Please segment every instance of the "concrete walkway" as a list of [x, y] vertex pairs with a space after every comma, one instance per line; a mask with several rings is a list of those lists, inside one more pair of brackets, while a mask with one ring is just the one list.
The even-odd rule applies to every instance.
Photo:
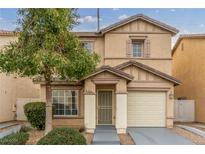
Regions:
[[176, 125], [177, 127], [182, 128], [191, 132], [200, 136], [204, 137], [205, 139], [205, 131], [203, 131], [194, 127], [183, 125]]
[[95, 145], [120, 145], [120, 140], [117, 134], [117, 133], [116, 129], [112, 126], [97, 126], [95, 130], [95, 131], [92, 144]]
[[128, 128], [128, 132], [133, 139], [136, 145], [190, 145], [194, 144], [193, 142], [173, 132], [166, 128]]

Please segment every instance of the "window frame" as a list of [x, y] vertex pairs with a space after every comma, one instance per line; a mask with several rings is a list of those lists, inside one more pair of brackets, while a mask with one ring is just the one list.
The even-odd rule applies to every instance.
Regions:
[[[135, 39], [131, 40], [132, 42], [132, 57], [136, 58], [140, 58], [144, 57], [144, 46], [145, 40], [141, 39]], [[134, 44], [141, 44], [142, 45], [141, 48], [141, 56], [134, 56]]]
[[[75, 117], [79, 117], [80, 113], [80, 106], [79, 108], [80, 102], [79, 103], [80, 97], [79, 99], [80, 95], [80, 90], [78, 89], [71, 89], [63, 88], [65, 89], [60, 89], [56, 88], [58, 89], [52, 89], [52, 106], [54, 106], [53, 99], [53, 91], [56, 90], [63, 90], [64, 92], [64, 105], [65, 103], [65, 97], [66, 99], [65, 95], [65, 91], [69, 90], [70, 91], [75, 91], [76, 93], [76, 97], [75, 95], [76, 100], [75, 105], [76, 103], [77, 113], [76, 115], [72, 115], [72, 113], [71, 115], [67, 115], [65, 114], [65, 110], [66, 110], [64, 106], [64, 115], [57, 115], [53, 114], [54, 118], [62, 117], [69, 118]], [[72, 105], [72, 100], [71, 102], [71, 107]], [[71, 109], [71, 113], [72, 112], [73, 109]]]

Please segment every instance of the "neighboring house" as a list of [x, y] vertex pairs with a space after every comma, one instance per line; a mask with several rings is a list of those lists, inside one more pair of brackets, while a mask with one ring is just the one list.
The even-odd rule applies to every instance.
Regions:
[[195, 100], [195, 120], [198, 122], [205, 122], [205, 79], [204, 81], [205, 73], [205, 60], [204, 62], [205, 56], [205, 34], [189, 34], [185, 35], [181, 35], [177, 41], [172, 51], [173, 61], [172, 69], [173, 75], [174, 76], [182, 81], [183, 84], [179, 86], [175, 87], [175, 98], [178, 99], [191, 99]]
[[[80, 81], [75, 83], [56, 79], [52, 82], [52, 99], [55, 110], [52, 122], [53, 127], [65, 126], [74, 127], [81, 127], [85, 126], [87, 132], [93, 133], [97, 125], [112, 125], [116, 127], [118, 133], [125, 133], [127, 127], [173, 127], [174, 86], [179, 85], [181, 82], [171, 76], [171, 39], [179, 30], [141, 14], [128, 18], [105, 28], [97, 32], [76, 32], [76, 34], [83, 43], [89, 52], [97, 52], [101, 57], [101, 61], [96, 71], [91, 74]], [[41, 84], [41, 99], [46, 99], [45, 92], [45, 82], [40, 78], [34, 80], [34, 83]]]
[[[0, 122], [4, 122], [8, 121], [15, 120], [15, 113], [16, 109], [15, 105], [17, 100], [17, 98], [39, 98], [40, 96], [40, 86], [38, 85], [33, 84], [32, 80], [27, 78], [18, 78], [13, 75], [7, 75], [4, 73], [0, 73]], [[17, 40], [17, 37], [13, 32], [0, 30], [0, 50], [11, 42]]]

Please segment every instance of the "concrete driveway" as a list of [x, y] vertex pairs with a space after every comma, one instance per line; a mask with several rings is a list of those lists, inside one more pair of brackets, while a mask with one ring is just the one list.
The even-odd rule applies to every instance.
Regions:
[[133, 139], [136, 145], [193, 145], [194, 143], [188, 139], [184, 138], [184, 137], [177, 134], [173, 132], [166, 128], [128, 128], [128, 132]]

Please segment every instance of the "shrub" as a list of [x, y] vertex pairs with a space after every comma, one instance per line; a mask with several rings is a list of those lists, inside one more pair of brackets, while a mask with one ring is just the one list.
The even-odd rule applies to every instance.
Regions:
[[37, 144], [40, 145], [84, 145], [86, 144], [86, 140], [83, 135], [80, 134], [78, 130], [72, 128], [68, 128], [64, 127], [62, 128], [56, 128], [51, 131], [45, 136], [39, 140]]
[[34, 128], [38, 128], [36, 129], [41, 130], [45, 129], [45, 125], [46, 109], [46, 104], [43, 102], [31, 102], [33, 103], [29, 103], [25, 105], [24, 106], [24, 112], [28, 120]]
[[85, 131], [85, 127], [81, 127], [78, 129], [80, 133], [84, 132]]
[[5, 137], [1, 139], [0, 140], [0, 145], [24, 145], [28, 139], [29, 138], [29, 134], [24, 132], [17, 132], [19, 133], [12, 134]]
[[27, 132], [31, 130], [33, 128], [23, 125], [20, 130], [20, 132]]

